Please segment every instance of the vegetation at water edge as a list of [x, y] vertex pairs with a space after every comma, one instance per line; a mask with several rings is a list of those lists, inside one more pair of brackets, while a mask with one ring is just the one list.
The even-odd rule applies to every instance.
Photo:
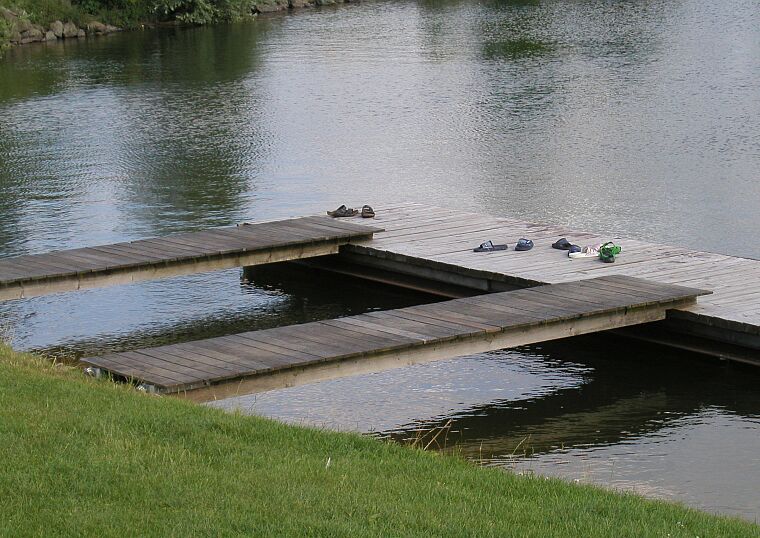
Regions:
[[361, 436], [286, 425], [266, 419], [234, 414], [176, 399], [142, 394], [128, 387], [84, 377], [79, 370], [61, 366], [0, 346], [0, 457], [4, 467], [0, 477], [0, 536], [52, 535], [139, 536], [193, 535], [302, 536], [509, 536], [531, 537], [710, 536], [760, 537], [760, 527], [744, 521], [711, 515], [677, 505], [550, 479], [520, 476], [497, 469], [480, 467], [456, 457], [437, 454]]

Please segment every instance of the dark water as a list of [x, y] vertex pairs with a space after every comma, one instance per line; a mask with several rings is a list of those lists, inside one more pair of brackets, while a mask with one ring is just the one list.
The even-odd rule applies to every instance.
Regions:
[[[0, 64], [0, 257], [130, 239], [251, 219], [286, 217], [349, 203], [410, 200], [568, 225], [760, 259], [760, 11], [754, 1], [420, 1], [367, 2], [211, 28], [123, 34], [107, 38], [16, 48]], [[760, 518], [760, 397], [756, 396], [760, 372], [654, 348], [595, 338], [472, 357], [223, 402], [287, 420], [356, 429], [407, 440], [448, 424], [448, 443], [489, 464], [607, 484], [755, 520]], [[0, 325], [16, 347], [76, 355], [176, 341], [409, 304], [428, 299], [303, 272], [263, 274], [246, 284], [235, 270], [130, 286], [0, 303]]]

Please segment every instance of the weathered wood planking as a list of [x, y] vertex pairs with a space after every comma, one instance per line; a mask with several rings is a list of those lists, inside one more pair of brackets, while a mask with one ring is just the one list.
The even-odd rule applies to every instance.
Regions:
[[608, 276], [589, 280], [496, 293], [350, 317], [282, 327], [173, 345], [169, 345], [84, 359], [84, 364], [156, 387], [161, 392], [185, 391], [233, 380], [258, 376], [269, 377], [264, 386], [271, 387], [271, 377], [285, 372], [285, 385], [297, 382], [291, 379], [294, 371], [301, 375], [301, 382], [309, 381], [308, 369], [333, 368], [336, 362], [363, 360], [370, 365], [375, 359], [391, 361], [391, 366], [468, 354], [664, 319], [667, 309], [693, 304], [698, 296], [710, 293], [698, 289], [655, 283], [631, 277]]
[[[582, 232], [563, 226], [530, 223], [511, 218], [494, 217], [419, 204], [408, 204], [400, 207], [378, 208], [374, 224], [386, 228], [383, 233], [376, 234], [371, 242], [353, 244], [341, 250], [353, 260], [363, 259], [366, 265], [439, 279], [444, 282], [454, 283], [461, 279], [464, 286], [473, 282], [501, 282], [518, 287], [560, 283], [613, 274], [635, 276], [666, 284], [679, 284], [711, 290], [713, 294], [700, 300], [698, 304], [674, 310], [673, 316], [700, 325], [729, 329], [749, 335], [760, 335], [760, 261], [623, 238], [614, 235]], [[596, 259], [569, 259], [564, 251], [553, 250], [550, 245], [562, 236], [581, 246], [613, 240], [622, 245], [623, 251], [614, 264], [605, 264]], [[490, 253], [473, 253], [471, 248], [488, 239], [511, 245], [509, 250]], [[536, 245], [531, 251], [517, 252], [512, 249], [520, 237], [531, 238]]]
[[51, 293], [139, 281], [269, 262], [292, 260], [337, 253], [340, 246], [352, 240], [367, 239], [383, 229], [326, 217], [313, 216], [292, 219], [213, 229], [121, 243], [0, 259], [0, 300], [27, 297]]

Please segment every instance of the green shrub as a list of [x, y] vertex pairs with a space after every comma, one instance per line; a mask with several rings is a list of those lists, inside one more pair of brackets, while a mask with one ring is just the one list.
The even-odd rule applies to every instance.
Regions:
[[157, 0], [153, 9], [163, 20], [176, 20], [186, 23], [200, 25], [221, 21], [236, 21], [251, 15], [253, 11], [253, 0]]
[[10, 38], [12, 33], [12, 29], [10, 23], [0, 16], [0, 58], [5, 51], [10, 45]]
[[252, 0], [216, 0], [218, 12], [218, 19], [232, 22], [243, 19], [250, 16], [253, 12], [254, 4]]

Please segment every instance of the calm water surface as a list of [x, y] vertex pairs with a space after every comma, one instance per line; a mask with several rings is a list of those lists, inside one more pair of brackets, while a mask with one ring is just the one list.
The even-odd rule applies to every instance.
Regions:
[[[616, 2], [403, 0], [304, 11], [243, 24], [199, 29], [128, 33], [107, 38], [16, 48], [0, 64], [0, 257], [125, 240], [252, 219], [286, 217], [348, 203], [411, 200], [567, 225], [760, 259], [760, 11], [752, 0]], [[760, 372], [648, 346], [591, 338], [470, 357], [216, 403], [291, 421], [357, 430], [406, 441], [447, 425], [446, 445], [489, 465], [606, 484], [754, 520], [760, 519]], [[73, 356], [248, 330], [422, 302], [428, 298], [297, 271], [262, 271], [246, 284], [236, 270], [122, 287], [0, 303], [0, 327], [18, 349], [42, 349]]]

